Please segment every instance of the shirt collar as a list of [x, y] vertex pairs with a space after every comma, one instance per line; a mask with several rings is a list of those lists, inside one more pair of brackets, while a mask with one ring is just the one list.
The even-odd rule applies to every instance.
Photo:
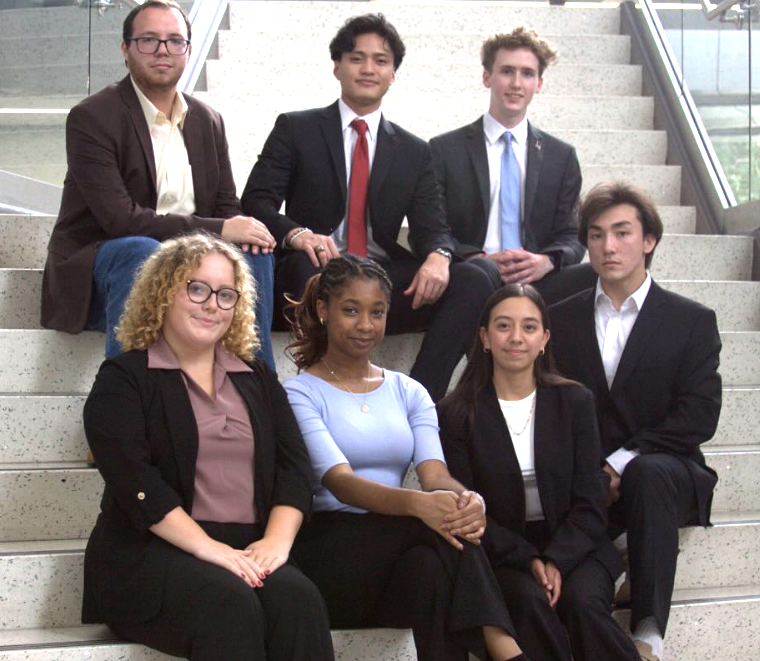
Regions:
[[490, 145], [494, 145], [502, 136], [505, 130], [509, 130], [515, 143], [520, 147], [524, 148], [527, 143], [528, 129], [528, 121], [526, 117], [513, 128], [507, 129], [490, 114], [490, 112], [486, 112], [483, 117], [483, 127], [486, 138]]
[[369, 136], [372, 141], [376, 140], [382, 113], [380, 108], [365, 116], [359, 116], [350, 108], [345, 103], [342, 99], [338, 99], [338, 104], [341, 120], [341, 128], [343, 132], [348, 128], [353, 120], [358, 118], [362, 119], [367, 123]]
[[[149, 127], [153, 126], [159, 114], [164, 115], [155, 106], [144, 94], [140, 89], [134, 79], [130, 76], [131, 81], [141, 107]], [[188, 105], [183, 95], [177, 91], [172, 109], [172, 116], [168, 119], [181, 127], [179, 128], [184, 128], [184, 123], [188, 110]], [[173, 121], [176, 117], [176, 122]]]
[[[148, 349], [148, 369], [180, 370], [181, 367], [178, 359], [161, 333], [158, 338]], [[227, 372], [250, 372], [253, 370], [238, 357], [225, 351], [220, 342], [216, 344], [215, 351], [215, 365]]]
[[[637, 312], [641, 310], [650, 289], [652, 281], [651, 276], [648, 272], [647, 275], [641, 286], [627, 298], [626, 298], [621, 307], [621, 312], [628, 308], [632, 305]], [[604, 290], [601, 283], [601, 279], [598, 279], [597, 282], [595, 296], [595, 309], [598, 309], [601, 303], [606, 301], [610, 308], [614, 310], [611, 300]]]

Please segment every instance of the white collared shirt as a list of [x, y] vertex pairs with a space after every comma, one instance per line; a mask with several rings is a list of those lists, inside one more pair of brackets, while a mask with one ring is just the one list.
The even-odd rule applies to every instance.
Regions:
[[157, 203], [156, 213], [161, 214], [174, 213], [184, 215], [192, 215], [196, 210], [192, 172], [182, 131], [188, 107], [183, 95], [177, 91], [172, 109], [171, 118], [167, 118], [165, 114], [157, 109], [139, 88], [132, 77], [132, 83], [146, 120], [151, 137], [156, 167]]
[[[375, 111], [365, 116], [360, 117], [345, 104], [343, 100], [339, 98], [338, 105], [340, 113], [346, 171], [346, 209], [342, 221], [333, 233], [332, 237], [338, 249], [342, 254], [346, 252], [347, 246], [347, 219], [350, 194], [351, 168], [354, 148], [359, 134], [350, 126], [355, 119], [362, 119], [367, 123], [368, 129], [366, 135], [368, 147], [370, 174], [376, 150], [378, 133], [382, 114], [379, 108]], [[384, 260], [389, 260], [387, 253], [373, 240], [371, 223], [369, 221], [369, 204], [367, 210], [367, 246], [369, 256], [375, 259]]]
[[[640, 311], [650, 290], [652, 281], [651, 277], [648, 273], [642, 285], [625, 300], [618, 311], [614, 307], [610, 298], [604, 291], [600, 280], [598, 280], [595, 293], [595, 309], [594, 314], [596, 335], [608, 386], [611, 388], [625, 347]], [[639, 452], [620, 448], [605, 459], [620, 476], [629, 461], [638, 456]]]
[[512, 146], [519, 166], [521, 198], [520, 210], [521, 222], [524, 216], [525, 180], [527, 147], [528, 139], [528, 121], [526, 117], [513, 128], [507, 129], [487, 112], [483, 115], [483, 126], [490, 181], [489, 195], [488, 225], [483, 250], [489, 254], [501, 251], [501, 226], [499, 197], [501, 173], [501, 160], [505, 145], [502, 136], [505, 130], [509, 130], [512, 135]]

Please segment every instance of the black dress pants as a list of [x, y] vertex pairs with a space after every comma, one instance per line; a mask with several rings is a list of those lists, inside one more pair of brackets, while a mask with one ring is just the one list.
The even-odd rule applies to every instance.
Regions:
[[314, 514], [311, 521], [301, 531], [294, 547], [294, 557], [305, 573], [319, 588], [327, 603], [331, 625], [336, 628], [358, 628], [375, 626], [412, 628], [419, 661], [466, 661], [468, 651], [483, 659], [488, 659], [482, 634], [482, 626], [491, 625], [516, 635], [483, 548], [465, 542], [463, 551], [457, 551], [439, 535], [417, 519], [408, 517], [332, 512]]
[[[230, 571], [203, 561], [177, 548], [166, 575], [163, 604], [157, 616], [145, 623], [125, 624], [108, 623], [112, 630], [124, 639], [143, 644], [168, 654], [198, 661], [332, 661], [334, 657], [328, 617], [324, 603], [315, 585], [289, 562], [265, 578], [263, 588], [254, 588]], [[262, 537], [261, 527], [252, 525], [205, 523], [200, 524], [212, 538], [240, 549]]]
[[620, 498], [609, 510], [610, 535], [613, 539], [626, 529], [631, 592], [631, 625], [632, 631], [641, 619], [654, 616], [664, 637], [672, 598], [679, 546], [678, 528], [694, 521], [698, 516], [697, 498], [691, 473], [682, 460], [664, 453], [639, 455], [628, 463], [621, 478]]
[[[453, 372], [461, 357], [467, 353], [474, 342], [478, 319], [486, 300], [495, 287], [483, 259], [453, 263], [450, 267], [450, 280], [447, 289], [435, 304], [423, 306], [416, 310], [411, 309], [413, 297], [402, 294], [409, 286], [422, 263], [410, 258], [381, 263], [387, 272], [393, 285], [386, 330], [389, 335], [411, 332], [427, 331], [411, 371], [410, 376], [424, 385], [435, 402], [445, 395]], [[274, 328], [278, 330], [288, 330], [282, 311], [286, 305], [285, 295], [299, 300], [302, 296], [307, 280], [319, 271], [310, 261], [305, 253], [297, 250], [280, 260], [276, 268], [275, 283]]]
[[[632, 641], [611, 615], [614, 592], [614, 579], [598, 559], [584, 558], [568, 575], [562, 577], [560, 599], [553, 610], [543, 589], [528, 570], [504, 566], [496, 567], [494, 571], [526, 654], [534, 661], [640, 661], [640, 657]], [[550, 540], [544, 522], [528, 523], [525, 537], [539, 549], [544, 549]]]

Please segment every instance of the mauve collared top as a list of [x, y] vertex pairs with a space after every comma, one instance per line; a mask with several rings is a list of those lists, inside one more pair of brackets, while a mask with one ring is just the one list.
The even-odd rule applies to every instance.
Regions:
[[[193, 505], [191, 515], [194, 520], [248, 524], [255, 523], [257, 519], [254, 502], [254, 438], [248, 410], [242, 397], [228, 377], [227, 372], [252, 372], [251, 368], [237, 357], [226, 352], [218, 343], [215, 350], [214, 379], [215, 399], [211, 398], [186, 372], [182, 373], [198, 428], [198, 453], [196, 462]], [[178, 359], [162, 335], [148, 350], [148, 369], [181, 369]]]

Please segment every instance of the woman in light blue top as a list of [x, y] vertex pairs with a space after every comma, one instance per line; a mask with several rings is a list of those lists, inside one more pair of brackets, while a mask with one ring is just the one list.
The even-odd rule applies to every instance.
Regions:
[[[309, 280], [303, 299], [292, 307], [293, 342], [289, 348], [301, 373], [284, 385], [309, 450], [316, 482], [315, 512], [294, 546], [293, 555], [301, 568], [319, 587], [327, 603], [333, 628], [382, 626], [412, 628], [420, 661], [465, 661], [469, 651], [486, 660], [524, 659], [499, 590], [479, 541], [484, 531], [485, 515], [480, 497], [450, 477], [443, 458], [434, 404], [422, 386], [405, 375], [381, 369], [370, 362], [370, 354], [384, 336], [391, 284], [381, 267], [370, 260], [348, 255], [330, 261], [322, 273]], [[423, 490], [404, 489], [402, 482], [412, 461]]]

